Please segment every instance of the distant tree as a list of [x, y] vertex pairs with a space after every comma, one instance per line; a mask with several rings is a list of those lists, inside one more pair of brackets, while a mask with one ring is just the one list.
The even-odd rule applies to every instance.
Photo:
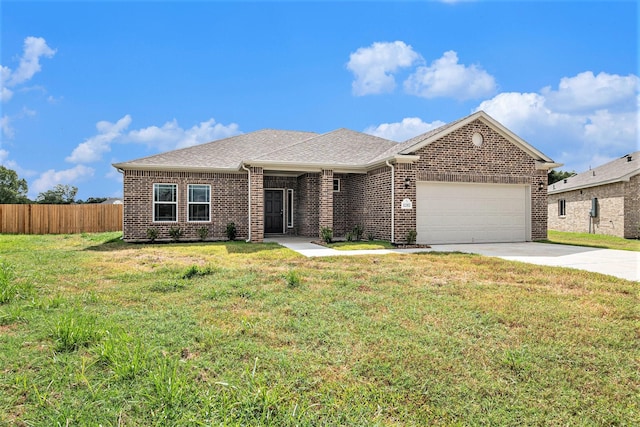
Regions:
[[573, 171], [572, 172], [551, 170], [548, 175], [548, 185], [555, 183], [567, 178], [576, 174], [576, 173], [577, 172]]
[[29, 199], [27, 198], [28, 186], [25, 179], [19, 179], [16, 172], [3, 166], [0, 166], [0, 204], [16, 204], [29, 203]]
[[107, 198], [101, 197], [90, 197], [85, 200], [86, 201], [78, 200], [75, 202], [79, 204], [85, 203], [83, 204], [98, 204], [103, 202], [107, 200]]
[[74, 186], [58, 184], [51, 190], [46, 191], [39, 194], [36, 199], [37, 202], [43, 204], [69, 204], [74, 203], [78, 188]]

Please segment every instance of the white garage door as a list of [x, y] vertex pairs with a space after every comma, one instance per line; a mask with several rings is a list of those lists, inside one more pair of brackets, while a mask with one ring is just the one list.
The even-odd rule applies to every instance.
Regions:
[[528, 186], [522, 185], [483, 184], [417, 182], [416, 218], [417, 224], [417, 242], [429, 244], [458, 243], [506, 242], [518, 242], [530, 240], [530, 207]]

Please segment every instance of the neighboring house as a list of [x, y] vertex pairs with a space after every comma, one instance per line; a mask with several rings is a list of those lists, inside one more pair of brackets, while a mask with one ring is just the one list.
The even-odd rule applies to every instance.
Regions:
[[113, 165], [124, 174], [124, 241], [147, 241], [147, 229], [156, 228], [159, 239], [169, 239], [169, 229], [179, 227], [184, 233], [184, 239], [197, 239], [200, 227], [208, 228], [208, 239], [224, 239], [227, 223], [235, 222], [238, 237], [260, 243], [266, 234], [318, 237], [320, 228], [331, 228], [336, 236], [343, 236], [357, 225], [364, 227], [364, 235], [399, 243], [405, 242], [410, 230], [417, 230], [417, 243], [515, 242], [545, 239], [547, 232], [547, 174], [549, 169], [559, 165], [481, 111], [401, 143], [345, 129], [322, 134], [267, 129]]
[[121, 198], [108, 198], [104, 201], [100, 203], [102, 204], [123, 204], [123, 202]]
[[640, 150], [593, 169], [570, 177], [548, 186], [548, 207], [549, 229], [563, 231], [604, 234], [627, 238], [640, 238]]

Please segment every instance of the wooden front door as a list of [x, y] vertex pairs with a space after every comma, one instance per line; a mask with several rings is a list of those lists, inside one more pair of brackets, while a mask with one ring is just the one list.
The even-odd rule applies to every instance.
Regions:
[[283, 190], [265, 190], [264, 201], [264, 233], [283, 233]]

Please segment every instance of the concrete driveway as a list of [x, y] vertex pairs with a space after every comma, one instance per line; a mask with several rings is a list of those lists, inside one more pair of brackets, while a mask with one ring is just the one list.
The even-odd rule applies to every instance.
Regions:
[[455, 252], [472, 253], [540, 265], [567, 267], [605, 274], [633, 281], [640, 281], [640, 252], [592, 248], [575, 246], [540, 243], [534, 242], [512, 243], [468, 244], [435, 245], [427, 249], [392, 249], [341, 251], [310, 243], [309, 238], [293, 237], [278, 237], [264, 240], [278, 243], [307, 257], [332, 256], [378, 255], [394, 253], [411, 253], [435, 251], [440, 252]]

